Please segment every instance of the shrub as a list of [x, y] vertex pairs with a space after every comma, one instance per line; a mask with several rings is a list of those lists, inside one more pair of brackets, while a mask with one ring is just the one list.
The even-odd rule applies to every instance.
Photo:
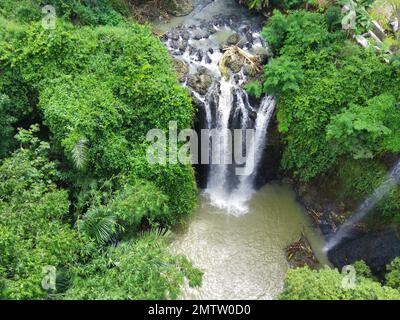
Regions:
[[398, 257], [392, 261], [387, 267], [388, 272], [385, 277], [386, 279], [386, 285], [387, 285], [395, 289], [400, 290], [400, 257]]
[[84, 299], [147, 300], [155, 300], [176, 299], [179, 295], [185, 276], [189, 279], [190, 286], [200, 286], [202, 272], [192, 267], [186, 258], [179, 256], [173, 256], [168, 253], [165, 236], [160, 236], [156, 233], [152, 232], [132, 242], [125, 242], [113, 248], [109, 249], [106, 255], [94, 260], [84, 268], [76, 268], [73, 272], [73, 287], [66, 292], [65, 299]]
[[280, 294], [279, 299], [284, 300], [396, 300], [400, 299], [400, 292], [387, 286], [382, 286], [379, 282], [357, 275], [356, 278], [355, 288], [346, 289], [342, 284], [344, 275], [340, 274], [336, 269], [332, 269], [326, 268], [318, 270], [311, 270], [307, 267], [289, 270], [286, 276], [284, 288], [283, 292]]
[[300, 64], [284, 56], [279, 58], [272, 60], [269, 64], [265, 66], [265, 77], [266, 79], [263, 86], [265, 92], [271, 95], [279, 95], [299, 91], [300, 87], [298, 86], [303, 78], [302, 70]]
[[18, 137], [21, 143], [27, 146], [16, 151], [11, 157], [4, 160], [0, 167], [0, 252], [0, 275], [7, 275], [3, 282], [3, 296], [8, 299], [33, 299], [46, 298], [49, 293], [42, 288], [41, 283], [44, 276], [41, 269], [47, 266], [54, 266], [60, 272], [79, 262], [83, 256], [87, 245], [82, 241], [77, 232], [64, 222], [69, 210], [68, 194], [65, 190], [57, 189], [53, 179], [57, 176], [54, 163], [48, 162], [47, 157], [48, 144], [31, 136], [36, 131], [34, 127], [32, 131], [21, 131]]

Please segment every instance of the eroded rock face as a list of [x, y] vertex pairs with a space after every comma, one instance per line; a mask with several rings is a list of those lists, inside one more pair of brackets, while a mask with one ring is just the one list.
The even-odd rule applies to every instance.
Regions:
[[329, 259], [334, 265], [336, 267], [341, 268], [345, 265], [351, 264], [359, 260], [364, 260], [371, 269], [374, 275], [378, 276], [382, 280], [386, 271], [386, 265], [398, 256], [400, 256], [400, 230], [398, 229], [390, 229], [367, 232], [361, 232], [357, 234], [354, 234], [352, 238], [346, 239], [336, 247], [329, 251], [328, 255]]
[[196, 73], [192, 75], [189, 75], [188, 78], [187, 84], [193, 89], [197, 92], [203, 95], [207, 93], [212, 84], [214, 79], [212, 74], [211, 73], [207, 68], [203, 67], [199, 67]]
[[167, 12], [175, 16], [184, 16], [190, 14], [193, 10], [194, 9], [193, 2], [192, 0], [167, 0]]

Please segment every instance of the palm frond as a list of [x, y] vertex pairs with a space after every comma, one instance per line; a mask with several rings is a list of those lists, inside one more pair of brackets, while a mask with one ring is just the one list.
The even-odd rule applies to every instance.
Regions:
[[83, 169], [85, 166], [87, 159], [87, 140], [85, 139], [80, 139], [76, 144], [72, 150], [72, 158], [77, 169]]
[[121, 225], [118, 223], [117, 219], [114, 215], [104, 208], [95, 208], [88, 211], [80, 222], [79, 227], [80, 231], [84, 232], [101, 244], [104, 244], [111, 241], [117, 235], [119, 231], [123, 229]]

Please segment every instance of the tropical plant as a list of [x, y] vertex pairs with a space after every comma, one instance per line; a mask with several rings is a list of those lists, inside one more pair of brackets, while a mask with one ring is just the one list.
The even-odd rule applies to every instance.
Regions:
[[102, 256], [94, 260], [84, 268], [75, 268], [72, 273], [72, 287], [65, 294], [64, 299], [102, 299], [155, 300], [176, 299], [179, 295], [185, 278], [189, 278], [189, 284], [193, 287], [201, 285], [202, 272], [194, 268], [188, 260], [181, 256], [173, 256], [167, 251], [166, 244], [169, 234], [163, 234], [153, 231], [142, 236], [134, 241], [120, 243], [117, 247], [112, 247]]
[[385, 277], [386, 279], [386, 284], [389, 286], [398, 290], [400, 290], [400, 257], [398, 257], [392, 261], [387, 267], [388, 272]]
[[265, 92], [271, 95], [277, 95], [286, 94], [292, 92], [297, 92], [300, 88], [299, 84], [303, 78], [303, 74], [302, 69], [300, 64], [287, 57], [283, 56], [272, 60], [269, 64], [265, 66], [265, 81], [263, 85], [263, 88]]
[[286, 275], [283, 293], [280, 294], [279, 299], [284, 300], [396, 300], [400, 299], [400, 291], [387, 286], [383, 286], [378, 282], [365, 277], [361, 275], [356, 274], [354, 288], [349, 288], [343, 285], [346, 275], [339, 273], [337, 269], [331, 269], [327, 267], [319, 270], [311, 270], [307, 267], [289, 270]]

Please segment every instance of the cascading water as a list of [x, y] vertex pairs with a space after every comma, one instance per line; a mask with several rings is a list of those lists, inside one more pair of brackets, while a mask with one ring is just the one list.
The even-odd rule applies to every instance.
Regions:
[[[200, 26], [186, 26], [184, 32], [170, 31], [167, 40], [167, 45], [172, 55], [186, 63], [189, 69], [189, 75], [185, 85], [189, 87], [192, 95], [198, 102], [204, 110], [205, 118], [201, 126], [205, 129], [217, 129], [220, 134], [220, 143], [211, 144], [210, 159], [217, 158], [223, 161], [219, 164], [211, 163], [208, 172], [207, 185], [204, 192], [210, 199], [211, 204], [225, 209], [236, 216], [247, 212], [246, 203], [250, 198], [254, 190], [254, 180], [256, 176], [256, 169], [262, 158], [266, 142], [268, 126], [272, 117], [275, 107], [275, 103], [273, 97], [265, 97], [259, 106], [251, 105], [249, 98], [242, 87], [247, 80], [245, 65], [241, 66], [227, 77], [222, 75], [218, 65], [223, 54], [221, 44], [230, 36], [242, 32], [241, 37], [246, 43], [242, 45], [243, 49], [249, 51], [263, 48], [263, 41], [258, 33], [250, 31], [246, 26], [238, 26], [236, 30], [245, 30], [236, 32], [222, 20], [222, 22]], [[249, 176], [236, 176], [233, 171], [236, 165], [229, 162], [232, 158], [233, 151], [231, 147], [231, 142], [228, 138], [228, 130], [241, 129], [243, 133], [246, 129], [255, 129], [254, 140], [250, 147], [246, 152], [247, 158], [245, 166], [254, 166], [254, 170]]]
[[254, 143], [250, 145], [250, 149], [248, 152], [248, 158], [246, 162], [246, 166], [253, 165], [255, 166], [250, 175], [241, 176], [237, 188], [233, 190], [229, 196], [229, 203], [236, 213], [240, 214], [248, 211], [247, 203], [250, 199], [254, 192], [254, 183], [259, 165], [262, 160], [262, 155], [267, 143], [267, 131], [275, 109], [275, 101], [271, 96], [266, 96], [262, 101], [256, 118]]
[[349, 235], [353, 227], [363, 219], [378, 203], [392, 188], [400, 182], [400, 159], [390, 173], [387, 178], [374, 192], [357, 210], [346, 222], [342, 224], [338, 230], [332, 237], [325, 246], [325, 250], [328, 251], [336, 246], [345, 238]]

